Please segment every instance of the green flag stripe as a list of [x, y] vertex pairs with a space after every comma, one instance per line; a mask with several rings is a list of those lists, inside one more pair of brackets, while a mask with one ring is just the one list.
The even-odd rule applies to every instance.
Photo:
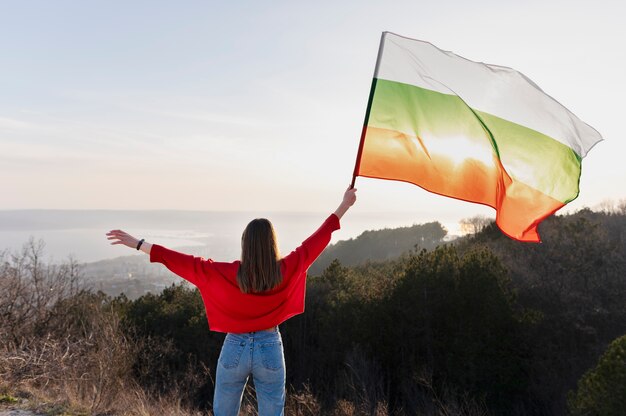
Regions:
[[369, 115], [368, 126], [393, 130], [420, 138], [427, 151], [445, 154], [458, 159], [466, 157], [474, 158], [484, 164], [495, 163], [493, 156], [498, 157], [505, 171], [513, 178], [565, 204], [577, 197], [582, 159], [569, 147], [543, 134], [529, 128], [471, 108], [459, 97], [389, 80], [378, 79]]

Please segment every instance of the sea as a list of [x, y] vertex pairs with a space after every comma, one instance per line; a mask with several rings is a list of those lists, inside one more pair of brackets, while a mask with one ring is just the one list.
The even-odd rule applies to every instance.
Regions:
[[[250, 220], [261, 217], [271, 219], [278, 236], [281, 252], [287, 253], [296, 247], [322, 223], [329, 213], [313, 212], [302, 213], [278, 212], [263, 213], [165, 210], [68, 210], [25, 209], [21, 210], [0, 210], [0, 252], [7, 254], [18, 254], [30, 244], [43, 244], [42, 257], [50, 263], [63, 262], [71, 258], [81, 263], [86, 263], [133, 254], [141, 255], [122, 245], [111, 245], [105, 234], [112, 229], [121, 229], [138, 238], [143, 238], [147, 241], [221, 261], [231, 261], [239, 258], [241, 233]], [[435, 221], [435, 219], [419, 218], [413, 213], [374, 213], [348, 212], [342, 221], [341, 230], [334, 233], [331, 243], [358, 237], [364, 231], [408, 226]], [[458, 235], [458, 224], [456, 219], [447, 218], [439, 221], [449, 230], [449, 236]]]

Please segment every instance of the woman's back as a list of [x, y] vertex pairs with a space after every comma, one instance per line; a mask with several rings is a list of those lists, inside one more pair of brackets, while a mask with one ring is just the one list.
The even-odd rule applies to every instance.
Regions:
[[241, 265], [241, 261], [227, 262], [217, 262], [177, 252], [155, 244], [151, 248], [150, 261], [162, 263], [173, 272], [187, 280], [199, 289], [205, 306], [210, 329], [219, 332], [249, 332], [278, 325], [291, 317], [304, 311], [306, 272], [310, 266], [329, 243], [332, 232], [340, 228], [339, 219], [335, 214], [331, 214], [317, 231], [304, 241], [301, 245], [279, 261], [283, 281], [275, 287], [267, 291], [246, 293], [242, 292], [238, 284], [237, 276]]

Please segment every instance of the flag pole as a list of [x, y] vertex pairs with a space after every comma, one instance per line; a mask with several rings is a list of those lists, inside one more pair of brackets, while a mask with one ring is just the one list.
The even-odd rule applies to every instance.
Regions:
[[350, 189], [354, 188], [356, 178], [358, 174], [360, 166], [361, 158], [368, 122], [375, 89], [377, 80], [377, 76], [383, 48], [385, 35], [388, 32], [383, 32], [381, 36], [375, 69], [370, 91], [363, 125], [353, 174]]

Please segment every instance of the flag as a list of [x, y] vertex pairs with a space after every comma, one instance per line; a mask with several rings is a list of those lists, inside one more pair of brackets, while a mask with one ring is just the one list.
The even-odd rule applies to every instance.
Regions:
[[354, 174], [358, 176], [404, 181], [417, 185], [431, 192], [458, 199], [490, 206], [496, 210], [496, 223], [505, 234], [519, 241], [540, 241], [536, 226], [544, 219], [578, 196], [582, 159], [592, 147], [602, 139], [597, 131], [583, 122], [524, 75], [514, 69], [471, 61], [428, 43], [383, 32]]

